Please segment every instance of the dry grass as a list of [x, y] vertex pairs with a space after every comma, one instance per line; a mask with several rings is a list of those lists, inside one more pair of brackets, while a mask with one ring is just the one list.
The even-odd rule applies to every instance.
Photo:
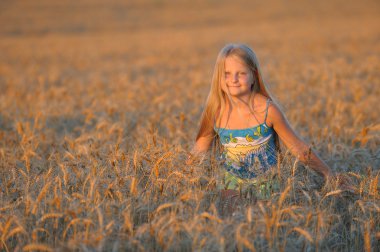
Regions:
[[[190, 2], [148, 1], [129, 2], [73, 1], [56, 2], [42, 1], [24, 2], [2, 1], [0, 5], [0, 210], [0, 248], [4, 251], [98, 250], [177, 251], [300, 251], [375, 251], [379, 248], [380, 224], [379, 168], [380, 164], [380, 126], [378, 104], [380, 80], [379, 5], [377, 1], [334, 1], [314, 3], [312, 7], [305, 2], [253, 2], [247, 3], [203, 1]], [[242, 41], [252, 46], [259, 56], [266, 81], [294, 127], [335, 171], [343, 172], [352, 179], [356, 191], [352, 193], [340, 190], [335, 183], [323, 185], [321, 179], [287, 155], [273, 175], [281, 182], [268, 201], [243, 198], [233, 216], [222, 216], [219, 210], [222, 203], [216, 185], [220, 167], [211, 159], [185, 166], [185, 159], [196, 132], [197, 124], [208, 90], [216, 54], [225, 42]]]

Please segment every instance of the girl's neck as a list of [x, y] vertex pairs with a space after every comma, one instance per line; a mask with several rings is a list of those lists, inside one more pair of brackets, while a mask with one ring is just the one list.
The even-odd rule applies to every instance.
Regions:
[[243, 96], [237, 97], [231, 97], [233, 104], [231, 104], [231, 101], [228, 101], [227, 104], [233, 109], [243, 110], [248, 108], [248, 110], [250, 106], [249, 104], [251, 101], [251, 96], [252, 96], [256, 95], [253, 93], [250, 95]]

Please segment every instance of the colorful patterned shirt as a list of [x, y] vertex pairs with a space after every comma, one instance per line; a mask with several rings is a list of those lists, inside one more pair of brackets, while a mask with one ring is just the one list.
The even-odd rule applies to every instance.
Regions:
[[224, 162], [224, 167], [226, 171], [239, 178], [246, 179], [251, 179], [267, 171], [272, 167], [277, 165], [276, 147], [274, 137], [275, 132], [272, 127], [267, 126], [266, 121], [267, 114], [269, 103], [268, 99], [267, 104], [265, 118], [263, 123], [253, 127], [244, 129], [230, 129], [214, 127], [214, 129], [219, 136], [220, 142], [223, 146], [223, 152], [221, 156]]

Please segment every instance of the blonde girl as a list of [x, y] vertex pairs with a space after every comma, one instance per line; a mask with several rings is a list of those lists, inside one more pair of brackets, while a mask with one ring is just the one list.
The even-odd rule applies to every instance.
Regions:
[[[241, 44], [228, 44], [220, 52], [217, 58], [212, 79], [211, 87], [201, 119], [200, 126], [192, 152], [192, 156], [198, 156], [207, 152], [214, 143], [223, 147], [222, 156], [224, 173], [223, 177], [224, 187], [224, 195], [237, 195], [237, 190], [245, 185], [256, 182], [258, 176], [278, 165], [279, 138], [291, 152], [295, 156], [302, 162], [327, 179], [333, 174], [330, 169], [292, 129], [283, 113], [274, 102], [263, 81], [258, 60], [255, 53], [248, 46]], [[191, 157], [188, 162], [192, 161]]]

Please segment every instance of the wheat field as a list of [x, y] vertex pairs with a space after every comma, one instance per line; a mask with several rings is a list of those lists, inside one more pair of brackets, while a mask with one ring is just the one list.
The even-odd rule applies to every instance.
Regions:
[[[72, 1], [4, 1], [0, 2], [0, 249], [4, 251], [380, 251], [380, 197], [379, 193], [380, 143], [379, 97], [380, 92], [380, 4], [377, 0], [354, 1], [218, 1], [152, 0], [106, 1], [94, 0]], [[327, 183], [284, 150], [284, 158], [277, 170], [267, 176], [278, 178], [280, 188], [272, 189], [270, 200], [260, 200], [252, 196], [242, 194], [233, 214], [222, 215], [223, 202], [217, 187], [220, 165], [211, 157], [186, 165], [185, 161], [194, 140], [203, 106], [209, 90], [212, 73], [217, 53], [225, 44], [232, 42], [246, 43], [257, 53], [265, 81], [293, 127], [334, 171], [342, 173], [351, 179], [355, 192], [341, 190], [335, 180]]]

